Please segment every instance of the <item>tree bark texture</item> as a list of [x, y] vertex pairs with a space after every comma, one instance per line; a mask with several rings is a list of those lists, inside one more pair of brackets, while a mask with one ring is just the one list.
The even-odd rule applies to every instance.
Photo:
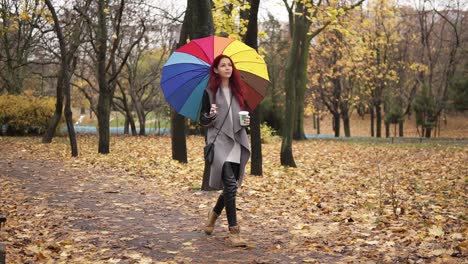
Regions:
[[42, 139], [42, 143], [51, 143], [56, 131], [62, 117], [63, 109], [63, 97], [64, 99], [63, 92], [62, 82], [61, 80], [62, 76], [57, 79], [56, 90], [56, 101], [54, 114], [50, 121], [49, 122], [47, 130]]
[[[171, 136], [172, 138], [171, 142], [172, 146], [172, 158], [180, 162], [187, 163], [186, 139], [185, 133], [181, 133], [180, 127], [185, 127], [186, 120], [184, 116], [179, 115], [176, 111], [172, 109], [171, 112], [171, 132], [172, 130]], [[181, 132], [185, 132], [184, 128]]]
[[348, 113], [349, 112], [341, 112], [342, 119], [343, 121], [343, 125], [345, 137], [351, 137], [350, 119]]
[[[45, 2], [52, 15], [54, 23], [54, 29], [59, 41], [61, 66], [57, 83], [57, 99], [55, 112], [46, 134], [43, 139], [43, 143], [50, 143], [54, 135], [61, 118], [63, 103], [63, 98], [65, 94], [65, 117], [70, 143], [72, 155], [74, 157], [78, 156], [78, 150], [76, 136], [72, 119], [71, 102], [71, 86], [70, 82], [72, 69], [75, 67], [72, 64], [72, 58], [77, 48], [77, 44], [78, 40], [72, 38], [72, 42], [70, 48], [67, 48], [67, 44], [57, 15], [55, 9], [50, 0], [46, 0]], [[72, 34], [77, 34], [76, 31]]]
[[[100, 90], [100, 94], [99, 96], [97, 109], [98, 113], [97, 115], [98, 123], [99, 142], [98, 149], [98, 153], [103, 154], [108, 154], [110, 151], [110, 121], [111, 103], [112, 97], [108, 91]], [[106, 84], [100, 84], [102, 85], [107, 86], [107, 83], [105, 79]]]
[[340, 137], [340, 114], [337, 112], [335, 112], [331, 114], [333, 114], [333, 119], [332, 117], [333, 122], [334, 136], [336, 137]]
[[[214, 25], [212, 16], [211, 5], [211, 1], [207, 0], [187, 0], [187, 8], [185, 16], [180, 39], [179, 44], [185, 43], [187, 36], [191, 39], [196, 39], [210, 36], [214, 34]], [[210, 169], [210, 165], [205, 162], [203, 176], [202, 185], [201, 190], [208, 191], [212, 190], [209, 186]], [[183, 147], [186, 153], [185, 136], [184, 136]], [[185, 135], [185, 125], [184, 127], [184, 135]], [[178, 129], [182, 129], [180, 126]]]
[[307, 34], [305, 33], [309, 27], [309, 22], [305, 19], [301, 18], [301, 19], [296, 20], [296, 23], [303, 23], [304, 33], [301, 37], [301, 55], [300, 55], [297, 67], [296, 92], [296, 117], [294, 126], [294, 130], [293, 139], [298, 140], [306, 140], [304, 129], [304, 106], [305, 94], [307, 83], [307, 67], [309, 56], [309, 49], [310, 41]]
[[384, 122], [385, 130], [385, 137], [388, 138], [390, 137], [390, 123], [386, 122]]
[[[124, 89], [120, 82], [118, 86], [121, 91], [122, 97], [122, 103], [123, 105], [122, 110], [125, 115], [124, 132], [124, 134], [129, 134], [129, 133], [131, 129], [132, 135], [132, 136], [136, 136], [137, 134], [135, 122], [133, 117], [132, 114], [130, 106], [127, 100], [127, 97]], [[132, 95], [131, 97], [131, 101], [133, 99]], [[130, 126], [130, 130], [129, 129]]]
[[[186, 130], [185, 117], [181, 116], [176, 113], [174, 109], [171, 109], [171, 145], [172, 157], [173, 159], [186, 164], [188, 160], [187, 156], [186, 137]], [[193, 11], [190, 3], [193, 1], [187, 0], [187, 8], [181, 30], [178, 43], [176, 48], [180, 48], [181, 46], [185, 45], [188, 35], [187, 28], [188, 30], [188, 20], [190, 16], [189, 12]]]
[[[98, 152], [102, 154], [108, 154], [110, 150], [110, 117], [112, 102], [117, 84], [117, 78], [125, 64], [132, 50], [142, 39], [146, 28], [142, 22], [142, 30], [137, 38], [128, 48], [125, 52], [118, 51], [124, 56], [117, 55], [119, 44], [121, 41], [121, 26], [124, 8], [125, 8], [125, 0], [121, 0], [116, 7], [114, 16], [108, 16], [109, 4], [107, 0], [98, 0], [96, 33], [95, 40], [93, 45], [96, 54], [97, 68], [97, 77], [99, 89], [99, 96], [97, 110], [99, 129], [98, 127], [99, 137], [99, 143]], [[113, 18], [112, 24], [113, 24], [115, 39], [113, 37], [109, 43], [108, 23], [108, 17]], [[117, 63], [117, 57], [121, 57], [119, 65]], [[110, 50], [108, 50], [108, 43], [112, 44]]]
[[[306, 32], [305, 23], [298, 22], [304, 19], [297, 15], [295, 16], [296, 20], [293, 27], [293, 36], [286, 69], [285, 87], [286, 91], [285, 115], [283, 120], [282, 141], [280, 156], [281, 165], [285, 166], [296, 167], [296, 164], [293, 156], [292, 145], [297, 115], [296, 112], [296, 92], [299, 84], [298, 81], [299, 74], [298, 69], [298, 63], [299, 65], [303, 53], [302, 48], [303, 37]], [[302, 10], [303, 4], [298, 2], [295, 10]]]
[[[257, 107], [251, 114], [250, 132], [251, 138], [251, 174], [260, 176], [263, 175], [262, 164], [262, 147], [261, 142], [260, 119], [260, 107]], [[258, 50], [258, 43], [257, 39], [258, 35], [258, 12], [260, 0], [250, 0], [250, 5], [251, 7], [247, 18], [248, 20], [247, 30], [244, 41], [247, 45], [256, 50]]]
[[399, 137], [404, 137], [404, 122], [405, 121], [401, 120], [399, 122]]
[[96, 49], [97, 61], [97, 76], [99, 88], [99, 96], [97, 108], [98, 128], [99, 138], [98, 153], [107, 154], [110, 152], [110, 109], [112, 96], [107, 79], [106, 61], [107, 49], [107, 39], [108, 35], [107, 26], [107, 20], [105, 12], [106, 6], [106, 0], [98, 0], [98, 11], [97, 13], [98, 19], [96, 39], [97, 45]]
[[382, 127], [381, 129], [382, 123], [382, 111], [380, 103], [378, 103], [375, 105], [376, 123], [376, 137], [381, 138], [382, 136]]
[[320, 134], [321, 133], [320, 128], [320, 122], [321, 124], [320, 118], [320, 114], [318, 114], [316, 119], [317, 129], [317, 134]]

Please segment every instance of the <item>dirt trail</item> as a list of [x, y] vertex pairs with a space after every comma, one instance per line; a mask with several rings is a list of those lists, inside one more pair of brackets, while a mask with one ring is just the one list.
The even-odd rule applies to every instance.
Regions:
[[187, 213], [182, 204], [187, 197], [180, 197], [179, 206], [158, 194], [158, 190], [147, 186], [158, 186], [151, 179], [139, 180], [132, 180], [110, 171], [73, 169], [67, 171], [59, 162], [36, 159], [24, 153], [4, 150], [0, 154], [0, 187], [1, 193], [0, 214], [8, 214], [8, 224], [0, 232], [0, 238], [7, 248], [7, 263], [48, 262], [87, 263], [91, 262], [120, 263], [292, 263], [300, 263], [304, 259], [282, 255], [271, 250], [275, 247], [274, 240], [266, 235], [262, 237], [251, 237], [252, 244], [249, 248], [237, 249], [229, 247], [226, 240], [227, 234], [225, 225], [218, 226], [213, 236], [206, 236], [202, 230], [204, 215], [195, 215]]

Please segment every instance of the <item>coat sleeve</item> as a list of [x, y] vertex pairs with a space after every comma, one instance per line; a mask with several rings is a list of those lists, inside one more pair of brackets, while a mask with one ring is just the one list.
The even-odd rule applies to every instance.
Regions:
[[209, 127], [213, 126], [215, 120], [217, 115], [211, 116], [209, 114], [211, 106], [210, 99], [208, 93], [205, 91], [204, 91], [201, 108], [200, 113], [200, 122], [203, 127]]

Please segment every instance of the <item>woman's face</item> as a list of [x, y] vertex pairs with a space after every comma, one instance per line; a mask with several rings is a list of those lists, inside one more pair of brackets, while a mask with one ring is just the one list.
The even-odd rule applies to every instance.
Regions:
[[219, 74], [221, 78], [225, 79], [229, 79], [231, 77], [233, 68], [230, 59], [226, 58], [222, 58], [219, 63], [217, 67], [214, 70], [215, 73]]

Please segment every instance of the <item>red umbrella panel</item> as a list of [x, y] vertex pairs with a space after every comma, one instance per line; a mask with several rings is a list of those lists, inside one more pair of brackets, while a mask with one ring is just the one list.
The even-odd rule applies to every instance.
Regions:
[[269, 81], [268, 73], [266, 64], [263, 59], [255, 50], [241, 42], [236, 40], [222, 37], [211, 36], [205, 38], [197, 39], [192, 41], [178, 49], [172, 54], [164, 66], [162, 74], [161, 85], [164, 95], [169, 104], [180, 114], [198, 122], [198, 115], [204, 90], [208, 82], [210, 65], [218, 55], [224, 54], [230, 57], [239, 71], [242, 79], [246, 85], [245, 98], [250, 109], [253, 110], [264, 98]]

